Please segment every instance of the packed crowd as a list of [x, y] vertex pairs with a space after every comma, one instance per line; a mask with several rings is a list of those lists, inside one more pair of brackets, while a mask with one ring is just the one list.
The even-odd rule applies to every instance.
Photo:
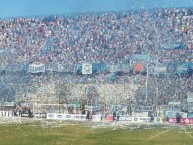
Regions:
[[[188, 61], [192, 62], [193, 36], [193, 9], [183, 8], [185, 9], [172, 8], [168, 9], [159, 9], [143, 10], [123, 12], [109, 12], [85, 14], [81, 14], [66, 16], [54, 16], [26, 18], [15, 18], [0, 20], [0, 50], [10, 49], [9, 53], [4, 54], [3, 51], [0, 54], [0, 67], [10, 63], [25, 64], [38, 63], [42, 63], [46, 64], [52, 62], [65, 64], [97, 63], [101, 62], [108, 63], [123, 63], [131, 54], [147, 54], [158, 59], [160, 63], [175, 61]], [[182, 78], [168, 77], [158, 77], [139, 74], [132, 75], [128, 74], [115, 75], [109, 74], [98, 74], [88, 75], [55, 73], [37, 74], [28, 74], [20, 72], [3, 72], [1, 75], [1, 83], [11, 86], [15, 86], [13, 84], [25, 85], [28, 92], [33, 91], [33, 84], [53, 83], [68, 84], [66, 83], [77, 84], [95, 84], [99, 83], [110, 84], [118, 84], [133, 83], [138, 89], [134, 90], [132, 102], [135, 104], [146, 105], [156, 104], [161, 105], [168, 104], [168, 102], [177, 101], [187, 98], [186, 92], [192, 91], [193, 85], [191, 80], [191, 76]], [[170, 50], [170, 48], [182, 43], [184, 48]], [[19, 89], [23, 89], [21, 86]]]
[[66, 16], [54, 16], [39, 18], [15, 18], [3, 20], [0, 21], [0, 48], [3, 49], [8, 48], [13, 50], [12, 56], [7, 56], [5, 60], [1, 60], [1, 63], [15, 62], [20, 63], [27, 63], [40, 62], [44, 63], [53, 62], [68, 63], [66, 64], [88, 62], [104, 62], [109, 63], [122, 62], [126, 56], [135, 53], [147, 53], [154, 56], [163, 57], [162, 61], [166, 61], [168, 59], [172, 59], [185, 60], [190, 58], [189, 51], [183, 51], [167, 52], [159, 50], [160, 46], [179, 43], [184, 43], [190, 51], [193, 47], [192, 42], [192, 13], [193, 15], [192, 9], [154, 9], [152, 10], [145, 10], [126, 12], [117, 12], [85, 14]]

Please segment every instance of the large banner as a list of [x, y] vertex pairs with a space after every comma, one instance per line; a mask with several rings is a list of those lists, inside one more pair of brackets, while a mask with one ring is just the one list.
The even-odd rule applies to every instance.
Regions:
[[172, 123], [176, 123], [176, 121], [177, 123], [176, 118], [168, 118], [167, 122]]
[[30, 64], [29, 67], [28, 72], [33, 73], [38, 73], [43, 72], [41, 73], [45, 72], [45, 64]]
[[107, 64], [105, 63], [93, 63], [92, 66], [93, 71], [95, 72], [99, 72], [100, 73], [106, 71], [107, 71]]
[[42, 118], [46, 118], [46, 113], [32, 113], [31, 116], [29, 114], [29, 112], [23, 112], [22, 114], [21, 112], [21, 117], [30, 117]]
[[187, 113], [182, 112], [174, 111], [165, 111], [165, 117], [172, 118], [176, 118], [176, 116], [177, 112], [179, 113], [181, 117], [186, 118], [187, 118]]
[[193, 124], [193, 118], [181, 118], [180, 123], [183, 124]]
[[[62, 120], [73, 120], [86, 121], [86, 115], [84, 114], [85, 115], [79, 114], [66, 114], [52, 113], [47, 113], [47, 114], [46, 118], [49, 119], [54, 119], [59, 120], [57, 119]], [[100, 121], [101, 119], [101, 115], [92, 115], [92, 121]]]
[[68, 72], [68, 64], [58, 64], [58, 71], [61, 72]]
[[119, 63], [121, 64], [108, 64], [107, 66], [107, 70], [110, 70], [108, 71], [112, 73], [117, 72], [123, 72], [128, 73], [131, 69], [131, 68], [130, 64], [123, 64]]
[[188, 69], [189, 68], [188, 63], [181, 63], [183, 64], [178, 64], [176, 69], [178, 73], [183, 73], [181, 74], [186, 73], [187, 73]]
[[49, 119], [53, 119], [68, 120], [86, 120], [86, 115], [76, 114], [66, 114], [52, 113], [47, 113], [47, 114], [46, 118]]
[[77, 70], [77, 65], [73, 64], [58, 64], [58, 71], [61, 72], [76, 72]]
[[[180, 120], [180, 124], [184, 124], [182, 125], [189, 124], [193, 124], [193, 118], [181, 118]], [[169, 118], [168, 121], [170, 123], [177, 123], [177, 122], [176, 118]]]
[[181, 43], [175, 43], [173, 44], [161, 44], [159, 47], [159, 49], [170, 50], [183, 49], [186, 47], [185, 44]]
[[178, 111], [182, 110], [181, 109], [181, 103], [179, 102], [171, 102], [167, 103], [169, 104], [169, 110]]
[[[67, 114], [51, 113], [47, 113], [46, 119], [47, 117], [47, 119], [64, 120], [73, 120], [86, 121], [86, 115], [76, 114]], [[144, 123], [151, 122], [151, 117], [139, 117], [123, 116], [119, 116], [117, 119], [117, 121], [124, 121], [132, 123]], [[101, 121], [101, 115], [92, 115], [92, 121]], [[152, 119], [152, 122], [157, 123], [162, 123], [162, 118], [158, 117], [155, 117], [153, 121]], [[109, 122], [113, 121], [113, 116], [111, 115], [107, 115], [105, 118], [106, 121], [111, 121]]]
[[155, 67], [155, 72], [158, 73], [163, 73], [163, 74], [167, 73], [167, 66], [163, 66], [159, 65]]
[[46, 118], [46, 113], [35, 113], [32, 115], [36, 118]]
[[111, 73], [117, 72], [119, 68], [117, 67], [119, 67], [118, 64], [112, 64], [110, 65], [109, 63], [108, 68]]
[[58, 64], [56, 63], [48, 63], [50, 64], [46, 64], [46, 71], [56, 71], [57, 73], [58, 69]]
[[136, 109], [137, 112], [148, 112], [153, 111], [153, 106], [137, 106]]
[[92, 74], [92, 64], [88, 63], [83, 63], [82, 66], [82, 74]]
[[73, 64], [70, 64], [68, 67], [69, 72], [76, 72], [77, 70], [77, 65]]
[[119, 70], [125, 73], [128, 73], [130, 70], [130, 64], [120, 64], [119, 67], [120, 67]]
[[101, 106], [91, 106], [85, 105], [85, 110], [94, 111], [100, 111], [102, 109]]
[[162, 120], [162, 118], [160, 117], [156, 117], [152, 120], [151, 121], [151, 117], [134, 117], [124, 116], [120, 116], [118, 121], [124, 121], [132, 123], [145, 123], [150, 122], [159, 123], [163, 123]]

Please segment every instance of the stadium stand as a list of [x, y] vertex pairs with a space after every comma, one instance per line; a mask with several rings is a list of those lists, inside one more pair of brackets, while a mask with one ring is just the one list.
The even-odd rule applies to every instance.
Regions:
[[104, 105], [107, 112], [114, 105], [124, 104], [130, 106], [133, 112], [137, 112], [137, 106], [148, 106], [152, 107], [148, 112], [156, 112], [158, 108], [165, 105], [169, 106], [173, 102], [180, 102], [180, 111], [191, 111], [193, 82], [192, 84], [193, 60], [192, 61], [193, 40], [193, 10], [186, 8], [181, 9], [177, 8], [168, 8], [163, 9], [158, 9], [116, 12], [107, 12], [58, 16], [1, 19], [0, 22], [0, 91], [1, 107], [6, 102], [16, 101], [18, 106], [22, 102], [47, 104], [54, 103], [61, 103], [84, 102], [84, 105], [90, 101], [96, 105]]

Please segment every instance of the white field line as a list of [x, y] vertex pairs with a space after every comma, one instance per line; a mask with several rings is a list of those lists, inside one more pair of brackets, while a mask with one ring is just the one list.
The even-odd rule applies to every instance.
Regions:
[[191, 138], [193, 138], [193, 137], [190, 133], [186, 133], [186, 135], [187, 135]]
[[193, 132], [187, 132], [186, 129], [186, 127], [184, 132], [178, 132], [180, 133], [184, 133], [191, 138], [193, 138], [193, 136], [191, 135]]
[[154, 138], [158, 136], [167, 132], [173, 128], [171, 128], [158, 134], [149, 138], [149, 140]]

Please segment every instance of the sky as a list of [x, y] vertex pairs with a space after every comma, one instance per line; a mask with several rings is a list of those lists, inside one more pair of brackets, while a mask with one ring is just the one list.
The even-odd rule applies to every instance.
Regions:
[[82, 12], [90, 12], [107, 11], [111, 11], [128, 10], [144, 8], [151, 8], [158, 7], [156, 8], [173, 7], [193, 7], [193, 0], [0, 0], [0, 18], [18, 17], [35, 16], [56, 15], [73, 13]]

